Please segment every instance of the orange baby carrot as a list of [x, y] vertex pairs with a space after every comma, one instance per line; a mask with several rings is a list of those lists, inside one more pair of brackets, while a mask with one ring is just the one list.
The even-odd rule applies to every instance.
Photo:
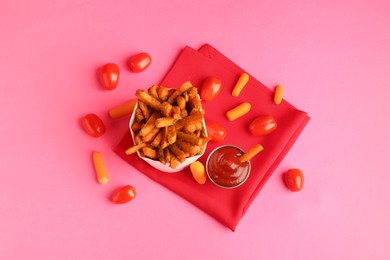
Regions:
[[226, 117], [227, 115], [228, 120], [233, 121], [244, 115], [250, 111], [251, 107], [250, 103], [246, 102], [244, 102], [239, 105], [226, 112]]
[[115, 119], [132, 113], [135, 106], [137, 102], [137, 99], [133, 99], [129, 101], [116, 107], [112, 108], [108, 111], [110, 118]]
[[282, 100], [283, 90], [283, 89], [282, 85], [279, 85], [275, 87], [274, 94], [274, 103], [276, 104], [280, 104]]
[[98, 182], [103, 185], [108, 183], [109, 180], [107, 171], [106, 170], [103, 160], [103, 157], [101, 153], [97, 151], [94, 151], [92, 155], [96, 173]]
[[194, 161], [190, 166], [190, 168], [192, 175], [196, 181], [196, 182], [200, 184], [204, 184], [206, 182], [207, 178], [205, 171], [204, 165], [200, 162], [198, 161]]
[[239, 157], [240, 162], [246, 162], [253, 158], [256, 155], [261, 151], [263, 150], [263, 147], [259, 144], [257, 144], [254, 146], [245, 153]]
[[232, 94], [234, 97], [238, 97], [245, 86], [249, 80], [249, 75], [246, 73], [242, 73], [244, 74], [241, 74], [237, 82], [236, 83], [235, 87], [233, 89]]

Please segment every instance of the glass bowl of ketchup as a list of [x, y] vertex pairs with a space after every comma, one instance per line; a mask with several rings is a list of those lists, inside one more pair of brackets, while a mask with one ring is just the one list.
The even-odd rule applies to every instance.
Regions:
[[250, 174], [251, 165], [249, 161], [242, 163], [239, 161], [239, 157], [245, 152], [238, 147], [231, 145], [223, 145], [215, 149], [210, 153], [206, 162], [206, 171], [209, 179], [216, 185], [223, 188], [235, 188], [240, 186], [246, 181]]

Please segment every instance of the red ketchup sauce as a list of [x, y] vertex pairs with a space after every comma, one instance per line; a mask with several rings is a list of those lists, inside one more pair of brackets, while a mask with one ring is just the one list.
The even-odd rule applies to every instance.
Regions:
[[250, 171], [250, 166], [249, 162], [241, 163], [239, 160], [239, 158], [244, 152], [237, 147], [233, 146], [222, 146], [215, 149], [210, 155], [207, 161], [206, 165], [207, 173], [210, 179], [216, 184], [223, 187], [230, 188], [236, 187], [240, 185], [245, 182], [249, 175]]

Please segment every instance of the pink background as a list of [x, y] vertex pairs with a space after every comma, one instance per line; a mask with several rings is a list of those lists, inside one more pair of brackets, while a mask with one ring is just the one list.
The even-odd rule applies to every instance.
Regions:
[[[56, 3], [47, 0], [29, 1], [15, 0], [0, 3], [0, 73], [1, 79], [0, 114], [1, 118], [0, 137], [0, 259], [160, 259], [270, 259], [390, 259], [389, 157], [390, 133], [388, 93], [390, 78], [390, 4], [387, 0], [341, 1], [221, 1], [91, 1], [73, 0]], [[180, 197], [133, 169], [113, 152], [127, 125], [127, 119], [110, 120], [107, 114], [108, 109], [133, 97], [136, 88], [145, 88], [160, 81], [184, 46], [188, 45], [197, 49], [204, 43], [211, 44], [271, 89], [278, 83], [285, 85], [285, 99], [309, 114], [312, 119], [294, 146], [251, 206], [234, 233]], [[120, 64], [122, 74], [118, 88], [112, 91], [103, 90], [96, 78], [96, 70], [107, 61]], [[91, 112], [98, 114], [106, 123], [108, 131], [102, 138], [90, 138], [80, 127], [80, 117]], [[282, 181], [282, 172], [291, 167], [301, 168], [305, 174], [305, 188], [299, 193], [288, 192]], [[124, 65], [128, 56], [145, 50], [153, 56], [153, 63], [144, 73], [132, 74]], [[115, 205], [108, 199], [115, 189], [126, 184], [133, 184], [138, 190], [138, 198], [126, 205]], [[97, 183], [91, 159], [92, 150], [102, 151], [111, 182], [104, 186]]]

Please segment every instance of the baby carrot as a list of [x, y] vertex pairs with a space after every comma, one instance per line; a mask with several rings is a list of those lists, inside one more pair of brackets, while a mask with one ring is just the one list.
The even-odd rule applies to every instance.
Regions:
[[103, 185], [108, 183], [109, 179], [108, 178], [108, 174], [105, 167], [103, 160], [103, 157], [101, 153], [97, 151], [94, 151], [92, 155], [98, 182]]
[[245, 153], [239, 157], [240, 162], [246, 162], [253, 158], [253, 157], [261, 151], [263, 150], [263, 147], [259, 144], [257, 144], [254, 146]]
[[112, 108], [108, 111], [110, 118], [115, 119], [132, 113], [135, 106], [137, 102], [137, 99], [133, 99], [129, 101], [116, 107]]
[[244, 102], [239, 105], [226, 112], [226, 117], [227, 115], [228, 120], [233, 121], [244, 115], [250, 111], [251, 107], [250, 103], [246, 102]]
[[280, 104], [282, 100], [283, 89], [282, 85], [279, 85], [275, 87], [274, 94], [274, 103], [276, 104]]
[[238, 97], [245, 86], [249, 80], [249, 75], [246, 73], [242, 73], [244, 74], [241, 74], [237, 82], [236, 83], [235, 87], [234, 87], [232, 92], [232, 96], [237, 97]]
[[196, 182], [200, 184], [204, 184], [206, 182], [207, 178], [205, 171], [204, 165], [200, 162], [198, 161], [194, 161], [190, 166], [190, 168], [192, 175], [196, 181]]

